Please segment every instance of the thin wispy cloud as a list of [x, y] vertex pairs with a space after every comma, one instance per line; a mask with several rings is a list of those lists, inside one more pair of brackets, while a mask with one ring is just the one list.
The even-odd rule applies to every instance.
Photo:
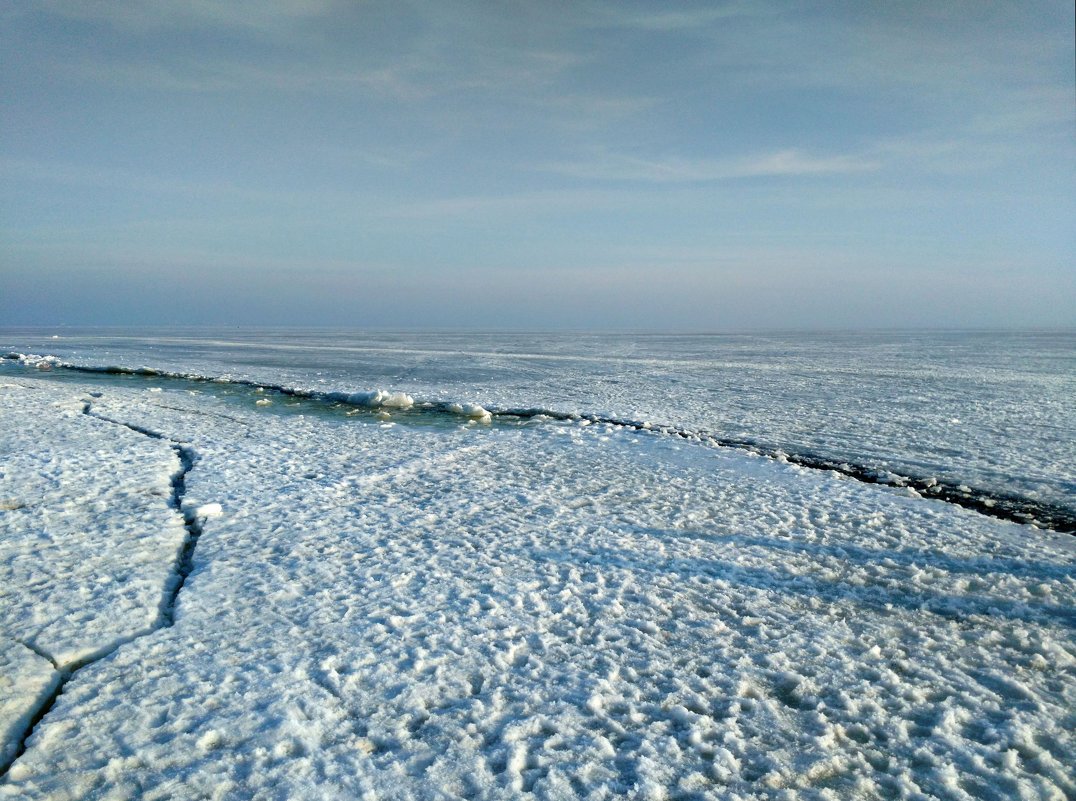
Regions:
[[716, 23], [733, 18], [744, 16], [753, 16], [770, 13], [763, 3], [723, 2], [706, 7], [681, 10], [662, 8], [656, 5], [643, 11], [625, 13], [622, 6], [607, 6], [599, 17], [605, 24], [648, 31], [666, 32], [683, 31], [697, 33]]
[[111, 2], [107, 0], [41, 0], [28, 6], [36, 5], [51, 14], [71, 20], [98, 25], [105, 25], [124, 32], [172, 31], [178, 29], [239, 29], [263, 35], [294, 36], [296, 22], [326, 17], [337, 3], [332, 0], [231, 0], [227, 2], [212, 0], [188, 0], [178, 4], [167, 0], [144, 0], [140, 2]]
[[593, 159], [559, 162], [540, 165], [542, 169], [574, 178], [605, 181], [627, 181], [666, 184], [671, 183], [699, 183], [756, 177], [786, 177], [853, 174], [876, 170], [882, 165], [879, 161], [856, 155], [815, 155], [796, 149], [786, 149], [777, 151], [730, 159], [692, 159], [677, 157], [649, 158], [621, 155], [603, 155]]
[[[502, 39], [466, 18], [437, 15], [415, 30], [405, 26], [381, 38], [364, 26], [365, 18], [355, 11], [356, 39], [341, 38], [334, 29], [329, 4], [312, 4], [284, 16], [257, 9], [249, 15], [232, 10], [222, 11], [209, 2], [190, 8], [152, 5], [129, 19], [111, 6], [61, 4], [62, 15], [87, 25], [87, 32], [125, 32], [130, 40], [144, 45], [106, 52], [91, 48], [76, 55], [60, 51], [43, 53], [38, 68], [68, 83], [168, 92], [263, 94], [267, 92], [326, 94], [338, 97], [352, 92], [411, 103], [466, 91], [488, 96], [513, 91], [521, 102], [561, 105], [572, 103], [544, 90], [555, 85], [564, 74], [587, 63], [591, 56], [583, 50], [530, 41], [524, 31], [511, 27]], [[160, 41], [163, 33], [178, 26], [190, 28], [192, 35], [220, 38], [229, 29], [244, 47], [220, 46], [198, 53]], [[623, 100], [592, 95], [594, 109], [622, 104]], [[456, 42], [475, 38], [477, 31], [482, 38], [463, 51]]]
[[407, 101], [420, 100], [432, 95], [433, 87], [411, 75], [405, 65], [366, 69], [334, 65], [280, 63], [261, 64], [227, 58], [201, 59], [181, 55], [167, 62], [141, 61], [118, 63], [56, 61], [51, 68], [53, 72], [75, 83], [92, 83], [102, 86], [119, 86], [163, 92], [206, 93], [237, 93], [256, 89], [260, 92], [309, 93], [338, 94], [357, 91]]
[[154, 193], [185, 196], [190, 198], [209, 197], [226, 197], [248, 202], [280, 198], [279, 194], [242, 186], [227, 180], [194, 180], [154, 174], [113, 166], [92, 166], [52, 161], [0, 158], [0, 177], [14, 183], [48, 183], [73, 188], [80, 187], [120, 194], [127, 192]]

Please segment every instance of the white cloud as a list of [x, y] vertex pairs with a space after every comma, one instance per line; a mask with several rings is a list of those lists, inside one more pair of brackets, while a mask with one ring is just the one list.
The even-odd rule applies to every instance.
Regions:
[[679, 157], [649, 158], [610, 154], [603, 154], [594, 159], [543, 164], [542, 169], [582, 179], [658, 183], [699, 183], [751, 177], [774, 176], [796, 176], [858, 173], [876, 170], [881, 166], [879, 161], [858, 155], [813, 155], [797, 149], [787, 149], [734, 159], [691, 159]]

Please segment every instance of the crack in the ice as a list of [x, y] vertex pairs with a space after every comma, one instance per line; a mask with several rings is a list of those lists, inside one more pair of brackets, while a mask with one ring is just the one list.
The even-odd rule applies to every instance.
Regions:
[[84, 401], [83, 413], [98, 420], [125, 427], [144, 436], [168, 443], [180, 461], [180, 467], [171, 477], [171, 494], [169, 505], [182, 516], [187, 535], [176, 561], [175, 569], [176, 581], [170, 591], [167, 587], [160, 606], [158, 623], [153, 630], [171, 626], [174, 622], [175, 606], [178, 596], [193, 568], [193, 554], [202, 531], [202, 522], [193, 510], [184, 510], [183, 499], [186, 492], [185, 476], [193, 467], [197, 458], [195, 450], [185, 443], [167, 436], [157, 431], [136, 424], [113, 419], [92, 410], [92, 401]]
[[66, 685], [78, 671], [107, 657], [126, 644], [173, 625], [175, 621], [175, 609], [179, 594], [193, 569], [193, 554], [202, 531], [202, 521], [193, 510], [183, 510], [183, 500], [186, 490], [185, 478], [196, 462], [197, 454], [189, 445], [147, 428], [107, 417], [92, 410], [92, 400], [83, 400], [83, 414], [108, 423], [121, 426], [147, 437], [169, 443], [181, 466], [170, 478], [171, 492], [168, 505], [182, 516], [186, 535], [175, 562], [172, 579], [165, 584], [156, 622], [151, 626], [113, 642], [99, 650], [62, 665], [52, 656], [35, 644], [19, 640], [19, 644], [50, 662], [60, 677], [55, 687], [31, 718], [10, 759], [0, 766], [0, 779], [4, 779], [14, 764], [25, 752], [29, 741], [39, 724], [49, 713], [62, 694]]
[[9, 758], [0, 765], [0, 781], [5, 779], [10, 769], [19, 758], [25, 753], [27, 741], [40, 722], [52, 708], [62, 691], [63, 687], [70, 675], [60, 668], [52, 656], [43, 651], [38, 647], [21, 640], [13, 640], [28, 650], [51, 663], [53, 668], [59, 675], [55, 685], [31, 714], [23, 734]]
[[56, 661], [53, 656], [39, 646], [34, 642], [17, 638], [12, 638], [14, 642], [22, 646], [39, 657], [51, 663], [53, 669], [59, 671], [61, 668]]
[[559, 412], [541, 409], [510, 409], [490, 412], [493, 417], [511, 417], [525, 420], [544, 417], [563, 422], [584, 421], [593, 424], [611, 425], [636, 431], [643, 431], [745, 451], [805, 468], [835, 472], [860, 482], [898, 489], [909, 489], [928, 499], [938, 500], [969, 509], [990, 517], [1020, 524], [1032, 524], [1061, 533], [1076, 534], [1076, 512], [1061, 506], [1016, 495], [975, 489], [954, 481], [897, 474], [891, 471], [809, 453], [787, 452], [780, 448], [753, 441], [727, 438], [708, 432], [597, 415]]

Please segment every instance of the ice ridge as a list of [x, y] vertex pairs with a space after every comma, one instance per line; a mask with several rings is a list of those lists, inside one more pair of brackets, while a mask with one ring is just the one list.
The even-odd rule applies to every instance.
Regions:
[[590, 413], [557, 411], [541, 408], [485, 408], [476, 404], [438, 401], [417, 401], [406, 393], [377, 390], [362, 392], [323, 391], [298, 388], [246, 379], [157, 370], [149, 367], [99, 366], [75, 364], [51, 355], [38, 355], [9, 352], [0, 358], [44, 371], [56, 369], [86, 374], [115, 375], [241, 386], [288, 397], [369, 409], [411, 410], [422, 413], [447, 414], [485, 422], [496, 419], [541, 420], [602, 424], [746, 451], [806, 468], [831, 471], [861, 482], [913, 492], [919, 496], [960, 506], [994, 518], [1069, 534], [1076, 534], [1076, 509], [1016, 494], [971, 487], [957, 480], [895, 473], [890, 470], [804, 451], [789, 451], [754, 440], [731, 438], [707, 431]]

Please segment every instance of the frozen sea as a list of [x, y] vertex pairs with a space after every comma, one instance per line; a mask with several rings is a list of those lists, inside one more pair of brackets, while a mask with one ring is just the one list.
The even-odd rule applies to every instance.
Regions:
[[41, 798], [1059, 799], [1076, 795], [1076, 610], [1076, 332], [957, 332], [734, 335], [573, 334], [255, 330], [0, 330], [0, 509], [0, 797]]

